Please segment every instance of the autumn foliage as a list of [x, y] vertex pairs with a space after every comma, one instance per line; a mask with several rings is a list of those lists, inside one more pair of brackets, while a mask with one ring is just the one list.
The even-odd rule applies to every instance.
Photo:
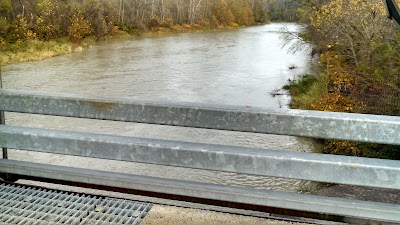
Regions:
[[[327, 111], [358, 113], [363, 113], [400, 116], [400, 34], [392, 22], [387, 19], [385, 6], [381, 0], [329, 0], [321, 1], [303, 0], [303, 6], [299, 11], [303, 16], [303, 20], [309, 24], [308, 28], [302, 36], [306, 41], [314, 44], [313, 53], [317, 54], [320, 72], [317, 81], [309, 88], [307, 92], [293, 97], [292, 106], [307, 109]], [[325, 140], [326, 145], [323, 152], [337, 154], [400, 159], [400, 146], [393, 146], [334, 140]]]
[[90, 35], [92, 31], [90, 22], [86, 20], [83, 16], [79, 14], [75, 14], [72, 18], [71, 25], [69, 26], [68, 35], [69, 39], [74, 43], [75, 43], [79, 44], [83, 38]]
[[[327, 92], [323, 97], [327, 102], [327, 107], [317, 107], [314, 109], [321, 109], [391, 115], [400, 115], [399, 103], [400, 67], [400, 47], [400, 38], [395, 27], [391, 21], [386, 18], [386, 12], [384, 4], [378, 0], [365, 1], [361, 0], [333, 0], [321, 6], [310, 15], [310, 28], [313, 33], [313, 41], [325, 51], [320, 58], [324, 76], [327, 76], [328, 84]], [[331, 101], [336, 102], [335, 104], [343, 107], [329, 106]], [[321, 100], [317, 105], [322, 106], [325, 100]], [[353, 102], [350, 106], [348, 102]]]
[[174, 26], [195, 28], [201, 26], [205, 28], [212, 28], [245, 26], [268, 21], [267, 6], [270, 0], [183, 0], [155, 0], [151, 1], [143, 0], [118, 0], [114, 1], [100, 0], [87, 0], [83, 1], [71, 0], [0, 0], [0, 45], [11, 44], [22, 41], [35, 40], [47, 41], [63, 37], [67, 37], [75, 43], [80, 43], [83, 38], [90, 36], [98, 38], [123, 32], [134, 33], [138, 30], [145, 30], [149, 29], [157, 31], [166, 28], [173, 30]]

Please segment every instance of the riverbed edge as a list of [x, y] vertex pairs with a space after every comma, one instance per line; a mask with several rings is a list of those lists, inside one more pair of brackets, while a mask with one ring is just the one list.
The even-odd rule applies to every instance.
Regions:
[[108, 35], [100, 38], [96, 38], [91, 36], [83, 39], [81, 43], [74, 43], [66, 37], [59, 38], [47, 41], [42, 41], [37, 39], [9, 44], [6, 46], [0, 47], [0, 65], [6, 65], [18, 63], [43, 60], [49, 58], [74, 53], [78, 53], [92, 47], [93, 44], [99, 41], [129, 37], [150, 37], [184, 33], [219, 31], [239, 29], [252, 26], [263, 25], [261, 24], [255, 24], [248, 26], [221, 26], [213, 28], [196, 24], [190, 25], [182, 24], [184, 25], [177, 25], [169, 28], [163, 27], [155, 27], [150, 29], [140, 30], [136, 30], [130, 33], [123, 31], [118, 32], [112, 35]]

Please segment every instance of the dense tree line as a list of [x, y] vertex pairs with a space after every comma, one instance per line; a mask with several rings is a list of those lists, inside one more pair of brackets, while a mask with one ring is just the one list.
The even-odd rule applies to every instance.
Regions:
[[0, 43], [11, 43], [33, 39], [46, 40], [67, 36], [74, 42], [78, 42], [83, 38], [87, 36], [101, 37], [105, 35], [123, 31], [131, 32], [137, 29], [149, 29], [162, 26], [170, 27], [179, 24], [186, 24], [190, 25], [199, 24], [212, 27], [249, 25], [257, 23], [264, 23], [269, 20], [267, 10], [269, 0], [0, 0]]
[[268, 5], [268, 10], [270, 17], [271, 21], [277, 21], [294, 22], [298, 22], [300, 18], [299, 19], [298, 9], [299, 9], [301, 5], [298, 1], [294, 0], [271, 0]]

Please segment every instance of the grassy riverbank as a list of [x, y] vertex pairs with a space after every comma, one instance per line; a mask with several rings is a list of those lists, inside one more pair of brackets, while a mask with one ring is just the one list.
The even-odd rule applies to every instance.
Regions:
[[21, 62], [39, 60], [60, 55], [65, 54], [72, 53], [74, 45], [67, 41], [61, 39], [43, 42], [45, 41], [34, 40], [32, 41], [18, 42], [14, 44], [9, 44], [1, 47], [0, 50], [1, 55], [0, 57], [0, 61], [3, 64], [7, 64]]
[[318, 80], [314, 75], [302, 75], [292, 80], [289, 80], [287, 85], [283, 86], [283, 89], [288, 91], [291, 95], [290, 108], [304, 109], [308, 109], [311, 104], [323, 93], [323, 88], [319, 88], [319, 87], [315, 85]]
[[[73, 53], [74, 52], [80, 52], [90, 47], [90, 46], [97, 41], [95, 37], [88, 37], [84, 39], [78, 44], [72, 42], [66, 37], [47, 41], [35, 40], [19, 41], [10, 45], [11, 43], [0, 45], [0, 64], [9, 64], [30, 61], [40, 60], [56, 56]], [[112, 35], [108, 35], [97, 40], [100, 40], [130, 36], [134, 37], [137, 36], [153, 36], [170, 34], [175, 33], [200, 32], [218, 30], [237, 29], [243, 27], [233, 23], [231, 26], [224, 26], [212, 27], [207, 23], [204, 24], [198, 24], [190, 25], [186, 24], [170, 26], [159, 26], [148, 29], [132, 29], [128, 31], [124, 31], [120, 30]]]

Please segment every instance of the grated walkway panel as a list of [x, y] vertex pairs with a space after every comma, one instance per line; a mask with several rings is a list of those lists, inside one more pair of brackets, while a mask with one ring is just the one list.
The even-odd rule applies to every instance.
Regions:
[[139, 224], [149, 211], [152, 205], [151, 203], [146, 203], [123, 199], [105, 197], [101, 197], [62, 191], [49, 190], [41, 188], [20, 186], [15, 184], [0, 183], [0, 224], [22, 224], [27, 225], [52, 224], [56, 225], [60, 224], [83, 225], [123, 225], [135, 225]]

